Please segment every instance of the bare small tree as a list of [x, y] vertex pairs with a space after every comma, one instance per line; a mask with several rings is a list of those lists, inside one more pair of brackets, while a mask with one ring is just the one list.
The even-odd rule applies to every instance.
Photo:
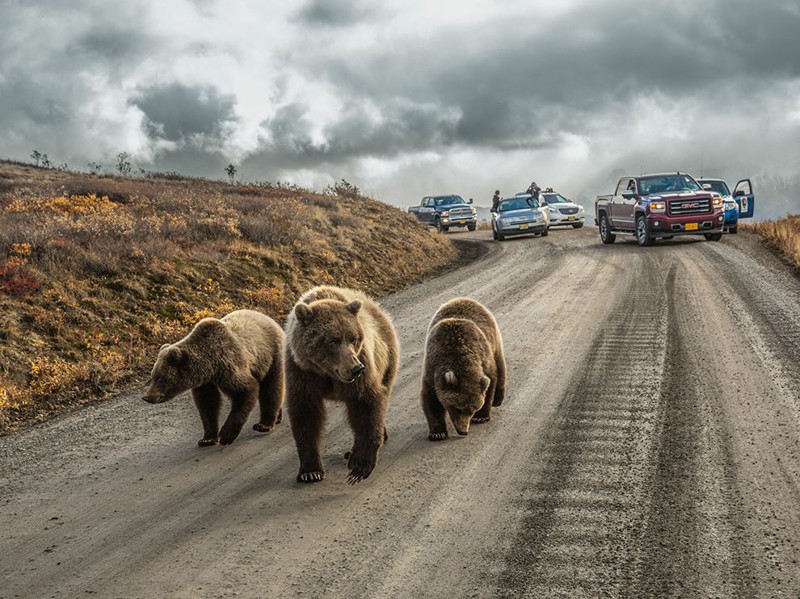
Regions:
[[229, 178], [230, 183], [232, 186], [235, 182], [235, 175], [237, 171], [236, 167], [231, 163], [225, 167], [225, 172], [226, 172]]
[[100, 163], [92, 161], [88, 163], [88, 167], [90, 172], [95, 175], [100, 173], [102, 169], [102, 165]]
[[34, 161], [36, 166], [38, 167], [40, 165], [40, 161], [42, 157], [42, 155], [38, 150], [34, 150], [30, 156]]
[[116, 167], [119, 173], [124, 176], [128, 176], [130, 174], [132, 166], [129, 160], [129, 154], [126, 152], [122, 152], [117, 155], [117, 160]]
[[41, 166], [48, 169], [52, 168], [53, 166], [47, 154], [44, 152], [41, 156]]

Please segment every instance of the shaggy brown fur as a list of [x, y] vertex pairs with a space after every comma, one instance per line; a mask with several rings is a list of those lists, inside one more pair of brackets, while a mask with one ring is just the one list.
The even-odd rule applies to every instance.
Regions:
[[[282, 349], [284, 337], [283, 329], [271, 318], [253, 310], [237, 310], [220, 319], [208, 318], [201, 320], [185, 338], [174, 344], [162, 346], [152, 372], [152, 380], [144, 400], [150, 403], [163, 403], [191, 388], [204, 428], [204, 435], [197, 445], [230, 444], [238, 436], [257, 400], [260, 405], [260, 421], [252, 427], [259, 432], [269, 432], [281, 419], [284, 390], [284, 379]], [[229, 397], [232, 404], [230, 414], [220, 430], [218, 424], [222, 392]]]
[[434, 316], [429, 326], [422, 377], [421, 403], [429, 426], [429, 440], [436, 441], [446, 439], [448, 435], [445, 419], [445, 412], [449, 415], [453, 426], [460, 435], [468, 435], [470, 423], [483, 423], [490, 419], [491, 408], [502, 404], [505, 392], [506, 366], [501, 335], [495, 319], [488, 309], [476, 301], [465, 298], [456, 298], [442, 305]]
[[399, 346], [394, 328], [389, 318], [377, 304], [361, 292], [337, 287], [323, 286], [311, 289], [300, 298], [287, 319], [285, 361], [287, 388], [287, 407], [300, 461], [298, 481], [309, 483], [323, 480], [325, 473], [320, 453], [321, 438], [325, 416], [324, 398], [344, 402], [355, 442], [347, 456], [349, 471], [348, 482], [355, 483], [368, 477], [376, 465], [379, 450], [386, 438], [385, 416], [392, 387], [398, 370]]

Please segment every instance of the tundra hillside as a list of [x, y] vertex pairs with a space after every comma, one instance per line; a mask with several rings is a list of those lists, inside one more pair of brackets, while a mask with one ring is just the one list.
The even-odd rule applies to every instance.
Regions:
[[747, 225], [746, 228], [759, 235], [764, 243], [777, 250], [796, 266], [800, 269], [800, 215], [790, 215], [776, 220], [762, 221]]
[[269, 184], [240, 185], [168, 175], [133, 178], [102, 176], [42, 169], [20, 163], [0, 162], [0, 435], [142, 380], [148, 373], [160, 345], [183, 337], [199, 319], [246, 307], [262, 311], [281, 321], [300, 293], [315, 284], [349, 285], [379, 296], [410, 284], [455, 260], [456, 251], [446, 238], [421, 228], [412, 216], [378, 201], [360, 196], [354, 186], [340, 185], [324, 194]]

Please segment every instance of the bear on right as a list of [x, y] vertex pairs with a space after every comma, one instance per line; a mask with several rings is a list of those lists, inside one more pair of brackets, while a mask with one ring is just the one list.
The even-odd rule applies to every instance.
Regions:
[[502, 339], [496, 320], [489, 310], [477, 301], [467, 298], [456, 298], [445, 303], [438, 309], [429, 326], [426, 343], [421, 392], [421, 402], [429, 427], [428, 440], [439, 441], [448, 438], [445, 414], [449, 415], [451, 422], [459, 435], [468, 435], [470, 423], [481, 423], [489, 421], [492, 407], [501, 405], [505, 394], [506, 368]]

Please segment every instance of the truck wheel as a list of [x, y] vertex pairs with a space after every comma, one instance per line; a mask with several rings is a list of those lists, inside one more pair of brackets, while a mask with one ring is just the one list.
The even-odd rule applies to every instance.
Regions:
[[574, 227], [572, 228], [578, 229], [583, 227], [584, 225], [584, 223], [576, 223], [572, 225]]
[[729, 233], [733, 234], [737, 234], [738, 232], [738, 224], [729, 228]]
[[637, 241], [640, 246], [649, 246], [653, 244], [654, 240], [651, 236], [647, 226], [646, 220], [644, 215], [639, 215], [636, 220], [636, 237]]
[[435, 226], [437, 231], [446, 233], [449, 229], [449, 227], [448, 226], [444, 226], [439, 218], [437, 218], [435, 222]]
[[723, 235], [722, 233], [708, 233], [710, 234], [705, 234], [704, 237], [709, 241], [719, 241], [722, 239]]
[[546, 226], [546, 228], [542, 230], [541, 235], [543, 237], [548, 235], [549, 234], [549, 230]]
[[476, 229], [476, 224], [468, 224], [467, 227], [468, 231], [475, 231]]
[[617, 236], [611, 233], [610, 224], [606, 215], [602, 214], [600, 217], [599, 226], [600, 235], [601, 239], [604, 244], [613, 244]]

